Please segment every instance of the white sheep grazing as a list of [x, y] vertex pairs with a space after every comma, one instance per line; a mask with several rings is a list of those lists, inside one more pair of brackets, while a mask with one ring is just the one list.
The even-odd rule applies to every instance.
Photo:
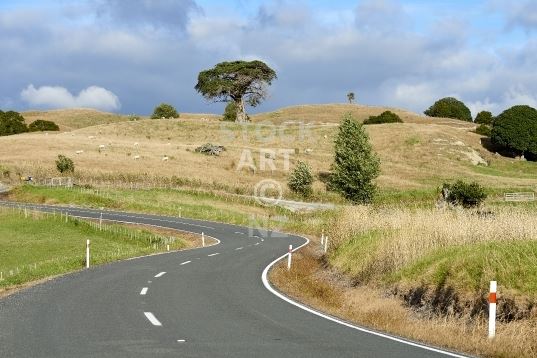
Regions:
[[134, 144], [134, 147], [138, 147], [139, 145], [138, 141], [137, 143], [136, 141]]
[[136, 155], [132, 158], [135, 160], [139, 160], [140, 159], [140, 155]]
[[162, 159], [162, 161], [168, 161], [169, 159], [169, 157], [168, 156], [164, 156]]
[[312, 150], [314, 149], [308, 148], [304, 150], [304, 153], [306, 154], [310, 154], [314, 151]]
[[77, 150], [76, 153], [78, 155], [84, 153], [84, 151], [82, 150]]
[[88, 136], [88, 139], [93, 140], [91, 139], [95, 139], [95, 136]]
[[99, 150], [104, 150], [105, 149], [105, 145], [101, 144], [100, 146], [99, 144]]

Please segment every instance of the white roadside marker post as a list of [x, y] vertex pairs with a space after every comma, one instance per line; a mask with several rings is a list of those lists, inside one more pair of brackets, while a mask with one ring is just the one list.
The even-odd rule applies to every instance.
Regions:
[[328, 237], [327, 235], [324, 239], [324, 252], [327, 253], [328, 245]]
[[101, 211], [100, 215], [99, 224], [99, 230], [102, 231], [102, 223], [103, 215]]
[[488, 338], [491, 339], [495, 338], [496, 324], [496, 317], [497, 295], [497, 281], [490, 281], [489, 305], [489, 317], [488, 334]]
[[321, 247], [323, 247], [324, 243], [324, 230], [322, 231], [321, 240]]
[[205, 247], [205, 239], [204, 232], [202, 232], [202, 247]]
[[167, 247], [167, 251], [170, 251], [170, 246], [168, 243]]
[[86, 268], [89, 268], [90, 266], [90, 240], [88, 239], [86, 243]]
[[291, 269], [292, 255], [292, 245], [289, 245], [288, 258], [288, 263], [287, 267], [289, 271]]

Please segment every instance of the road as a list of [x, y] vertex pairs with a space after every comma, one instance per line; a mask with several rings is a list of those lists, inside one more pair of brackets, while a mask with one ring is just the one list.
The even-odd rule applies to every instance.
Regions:
[[[271, 292], [261, 278], [271, 263], [286, 253], [289, 243], [296, 247], [306, 243], [304, 238], [261, 230], [203, 221], [105, 211], [103, 219], [150, 224], [205, 234], [220, 240], [219, 244], [209, 247], [139, 258], [96, 267], [60, 277], [17, 293], [0, 300], [0, 357], [7, 357], [294, 357], [390, 357], [407, 358], [460, 356], [391, 337], [376, 334], [330, 320], [307, 311]], [[72, 208], [61, 208], [74, 216], [98, 218], [100, 211]], [[52, 208], [38, 205], [37, 209], [48, 211]]]

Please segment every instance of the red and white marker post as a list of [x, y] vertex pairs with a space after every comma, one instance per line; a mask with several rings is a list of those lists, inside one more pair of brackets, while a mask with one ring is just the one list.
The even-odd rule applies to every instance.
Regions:
[[292, 245], [289, 245], [288, 260], [288, 269], [289, 271], [291, 267], [292, 257]]
[[496, 317], [497, 295], [497, 281], [490, 281], [489, 305], [489, 315], [488, 338], [492, 340], [495, 336], [496, 326]]

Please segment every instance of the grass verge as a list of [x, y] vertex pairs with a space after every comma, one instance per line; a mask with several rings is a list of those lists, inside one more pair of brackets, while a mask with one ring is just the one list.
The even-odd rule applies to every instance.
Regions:
[[180, 250], [194, 245], [195, 238], [186, 234], [169, 231], [155, 231], [151, 228], [105, 224], [101, 228], [95, 223], [58, 215], [14, 209], [0, 208], [0, 274], [0, 292], [10, 292], [21, 285], [53, 276], [81, 269], [85, 266], [85, 247], [87, 239], [91, 240], [91, 265], [98, 265], [127, 258], [166, 251], [169, 244], [171, 250]]

